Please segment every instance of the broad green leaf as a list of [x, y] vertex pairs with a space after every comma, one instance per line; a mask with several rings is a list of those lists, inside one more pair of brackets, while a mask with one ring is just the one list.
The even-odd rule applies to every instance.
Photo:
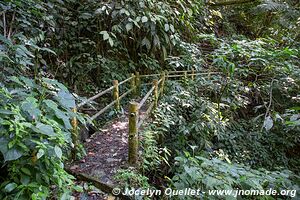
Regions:
[[30, 181], [30, 177], [26, 175], [22, 174], [21, 175], [21, 179], [20, 180], [23, 185], [28, 185]]
[[59, 89], [64, 91], [68, 91], [68, 89], [61, 83], [54, 79], [44, 78], [41, 79], [44, 81], [44, 82], [53, 86], [53, 85], [57, 86], [56, 89], [58, 86]]
[[142, 20], [142, 23], [146, 23], [148, 21], [148, 17], [147, 16], [143, 16], [141, 20]]
[[30, 176], [31, 174], [30, 170], [26, 168], [22, 167], [24, 168], [21, 168], [21, 171], [25, 174]]
[[55, 153], [58, 158], [61, 159], [62, 157], [62, 152], [61, 148], [56, 145], [54, 148]]
[[167, 56], [167, 51], [164, 45], [163, 47], [162, 45], [163, 55], [164, 60], [166, 60]]
[[160, 47], [160, 40], [158, 36], [158, 35], [155, 34], [154, 37], [153, 42], [154, 46]]
[[146, 47], [149, 51], [151, 47], [151, 44], [149, 40], [145, 37], [142, 41], [141, 44], [142, 46], [146, 46]]
[[13, 46], [13, 45], [12, 41], [6, 38], [6, 36], [5, 38], [3, 34], [0, 34], [0, 41], [7, 45], [8, 46]]
[[0, 150], [4, 157], [5, 153], [6, 154], [8, 148], [7, 144], [8, 146], [8, 140], [6, 138], [2, 137], [0, 139]]
[[39, 149], [38, 153], [37, 154], [37, 159], [40, 159], [44, 154], [45, 153], [43, 149]]
[[164, 27], [164, 28], [167, 33], [170, 29], [170, 28], [169, 24], [165, 24]]
[[64, 124], [67, 129], [71, 129], [72, 127], [70, 123], [70, 117], [65, 113], [59, 109], [58, 110], [58, 106], [54, 101], [50, 100], [44, 100], [43, 102], [50, 108], [53, 110], [57, 118], [61, 119], [62, 121], [63, 119]]
[[8, 79], [12, 81], [21, 85], [21, 86], [25, 86], [25, 84], [20, 81], [18, 77], [14, 76], [10, 76]]
[[110, 37], [107, 31], [102, 31], [99, 33], [103, 35], [103, 40], [108, 40]]
[[21, 56], [25, 57], [29, 56], [33, 58], [35, 57], [26, 47], [22, 45], [18, 45], [17, 49], [16, 50], [16, 55], [17, 57]]
[[65, 113], [60, 110], [57, 109], [55, 112], [55, 114], [58, 118], [63, 120], [64, 124], [67, 129], [71, 129], [72, 127], [70, 123], [70, 119]]
[[268, 116], [268, 118], [267, 116], [264, 122], [263, 127], [267, 130], [265, 131], [269, 131], [273, 126], [273, 121], [271, 117], [272, 116]]
[[230, 63], [229, 65], [229, 69], [230, 75], [233, 75], [235, 70], [235, 64], [234, 63]]
[[55, 55], [57, 55], [54, 51], [48, 48], [41, 48], [41, 50], [52, 54]]
[[61, 90], [58, 93], [58, 98], [57, 98], [60, 104], [65, 107], [68, 108], [74, 108], [75, 106], [75, 100], [72, 94], [68, 92]]
[[136, 17], [135, 21], [138, 22], [142, 21], [141, 20], [141, 17], [139, 16], [137, 17]]
[[26, 101], [22, 103], [21, 108], [22, 110], [32, 117], [35, 118], [39, 117], [41, 115], [41, 111], [38, 108], [37, 100], [38, 102], [38, 100], [32, 97], [28, 97], [27, 99], [26, 97]]
[[7, 110], [0, 109], [0, 114], [11, 115], [15, 114], [14, 113], [14, 112]]
[[113, 38], [109, 38], [109, 43], [112, 48], [114, 44], [114, 43], [112, 39]]
[[5, 152], [4, 156], [4, 160], [7, 161], [17, 160], [19, 158], [24, 154], [20, 151], [14, 148], [10, 149], [9, 148], [7, 152]]
[[126, 27], [127, 32], [128, 32], [133, 28], [133, 24], [132, 23], [128, 23], [127, 22]]
[[175, 31], [174, 26], [172, 25], [170, 25], [170, 29], [172, 32], [173, 34]]
[[9, 192], [8, 193], [13, 191], [17, 186], [17, 184], [15, 183], [10, 183], [6, 185], [4, 189], [5, 192]]
[[20, 80], [25, 83], [26, 87], [28, 87], [35, 88], [36, 86], [36, 85], [33, 80], [22, 76], [21, 75]]
[[50, 108], [55, 111], [58, 110], [58, 105], [53, 101], [48, 99], [43, 101], [49, 108]]
[[56, 136], [56, 135], [53, 129], [50, 125], [48, 125], [38, 122], [36, 126], [36, 127], [40, 133], [48, 136]]

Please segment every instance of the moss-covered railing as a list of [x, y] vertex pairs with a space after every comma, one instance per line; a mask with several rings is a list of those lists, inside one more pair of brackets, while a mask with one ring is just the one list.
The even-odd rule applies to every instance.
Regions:
[[[132, 99], [135, 99], [140, 96], [141, 92], [141, 85], [152, 85], [151, 89], [147, 92], [145, 96], [138, 102], [131, 100], [129, 103], [129, 116], [128, 145], [128, 161], [130, 165], [134, 165], [137, 163], [138, 155], [138, 148], [139, 144], [138, 133], [143, 124], [149, 116], [152, 111], [158, 106], [158, 102], [159, 98], [163, 95], [165, 82], [171, 78], [182, 78], [185, 80], [189, 79], [194, 80], [196, 76], [205, 75], [209, 75], [219, 73], [217, 72], [195, 72], [195, 69], [190, 71], [166, 71], [159, 74], [155, 74], [141, 75], [137, 72], [127, 79], [120, 82], [117, 80], [112, 80], [112, 86], [80, 103], [73, 109], [73, 112], [77, 112], [77, 110], [106, 94], [110, 92], [112, 93], [113, 101], [100, 110], [95, 114], [91, 116], [91, 120], [96, 120], [100, 116], [114, 106], [115, 110], [120, 110], [121, 106], [120, 105], [121, 98], [122, 99], [130, 94]], [[73, 118], [72, 122], [73, 130], [73, 138], [74, 150], [78, 148], [79, 140], [78, 123], [76, 118]], [[130, 89], [124, 93], [120, 95], [119, 88], [122, 85], [130, 82]], [[148, 79], [152, 77], [159, 77], [159, 80], [154, 78], [152, 83], [141, 84], [141, 79], [148, 78]], [[150, 104], [144, 113], [140, 116], [140, 111], [141, 109], [149, 99], [151, 99]]]

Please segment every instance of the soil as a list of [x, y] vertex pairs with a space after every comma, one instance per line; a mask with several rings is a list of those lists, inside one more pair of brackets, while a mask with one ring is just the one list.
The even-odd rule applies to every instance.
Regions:
[[[87, 154], [80, 160], [73, 163], [72, 164], [69, 169], [75, 174], [82, 174], [87, 175], [94, 178], [98, 181], [113, 188], [117, 183], [114, 177], [119, 169], [128, 168], [128, 162], [127, 164], [128, 156], [128, 113], [126, 110], [123, 116], [113, 120], [105, 125], [100, 130], [93, 134], [90, 138], [85, 141], [84, 146]], [[114, 197], [101, 191], [88, 191], [83, 193], [74, 193], [76, 199], [81, 200], [81, 199], [90, 200], [115, 199]], [[83, 185], [87, 183], [78, 181], [77, 185]], [[143, 115], [144, 111], [140, 111], [140, 116]]]

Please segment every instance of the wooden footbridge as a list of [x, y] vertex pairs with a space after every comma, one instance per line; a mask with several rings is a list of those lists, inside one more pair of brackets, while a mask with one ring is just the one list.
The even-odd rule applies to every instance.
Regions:
[[[196, 76], [210, 76], [219, 72], [195, 72], [195, 70], [190, 71], [175, 71], [163, 72], [159, 74], [141, 75], [137, 72], [121, 82], [117, 80], [112, 81], [112, 86], [101, 92], [79, 103], [72, 111], [80, 110], [95, 100], [100, 98], [106, 94], [111, 93], [113, 98], [111, 103], [105, 106], [90, 117], [93, 120], [95, 120], [109, 110], [113, 108], [117, 111], [121, 109], [121, 100], [128, 96], [129, 102], [124, 106], [129, 108], [126, 115], [104, 126], [103, 129], [91, 136], [85, 144], [88, 154], [83, 160], [75, 162], [71, 168], [70, 172], [83, 180], [92, 181], [95, 185], [100, 187], [104, 192], [111, 193], [114, 183], [113, 177], [116, 171], [123, 166], [134, 166], [138, 163], [139, 137], [139, 131], [152, 112], [158, 105], [159, 98], [164, 94], [165, 83], [172, 79], [181, 79], [185, 81], [194, 80]], [[78, 123], [76, 118], [72, 119], [73, 133], [72, 138], [74, 146], [73, 154], [75, 159], [77, 146], [80, 144]], [[141, 98], [141, 86], [152, 86], [145, 95]], [[120, 95], [120, 86], [126, 85], [129, 89]], [[149, 83], [142, 83], [143, 79], [153, 80]]]

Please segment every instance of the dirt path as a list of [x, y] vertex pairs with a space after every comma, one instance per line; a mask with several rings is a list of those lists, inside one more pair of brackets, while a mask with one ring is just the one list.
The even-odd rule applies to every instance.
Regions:
[[[127, 159], [128, 161], [128, 113], [126, 110], [123, 116], [113, 120], [105, 125], [102, 129], [92, 135], [84, 144], [87, 155], [82, 159], [73, 163], [69, 169], [75, 174], [81, 174], [89, 176], [94, 178], [102, 184], [106, 185], [112, 188], [118, 183], [113, 179], [119, 169], [128, 168]], [[107, 194], [101, 192], [97, 194], [87, 195], [83, 199], [98, 200], [107, 199]], [[141, 111], [139, 116], [143, 115], [143, 111]], [[76, 199], [82, 199], [78, 195]], [[78, 183], [82, 184], [81, 182]]]
[[113, 185], [115, 183], [113, 177], [118, 169], [126, 165], [127, 161], [127, 157], [128, 147], [127, 143], [128, 131], [128, 118], [126, 117], [127, 113], [125, 113], [125, 116], [123, 116], [118, 119], [116, 119], [111, 122], [103, 127], [100, 131], [95, 133], [85, 142], [84, 146], [86, 150], [87, 154], [82, 160], [75, 162], [71, 168], [71, 170], [77, 173], [83, 173], [93, 177], [100, 181], [109, 185]]

